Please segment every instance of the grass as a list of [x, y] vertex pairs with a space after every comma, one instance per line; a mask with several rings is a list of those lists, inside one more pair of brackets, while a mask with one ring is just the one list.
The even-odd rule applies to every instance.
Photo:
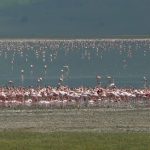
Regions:
[[37, 111], [29, 110], [18, 111], [14, 110], [0, 110], [0, 150], [65, 150], [146, 150], [150, 149], [150, 109], [125, 110], [127, 111], [120, 110], [120, 111], [110, 109], [88, 109], [74, 110], [76, 109], [64, 110], [56, 109], [48, 111], [49, 110], [35, 110]]
[[145, 150], [150, 149], [150, 134], [144, 133], [101, 133], [79, 132], [62, 132], [42, 133], [28, 132], [16, 130], [14, 131], [4, 131], [0, 132], [0, 149], [7, 150], [43, 150], [47, 149], [52, 150], [105, 150]]

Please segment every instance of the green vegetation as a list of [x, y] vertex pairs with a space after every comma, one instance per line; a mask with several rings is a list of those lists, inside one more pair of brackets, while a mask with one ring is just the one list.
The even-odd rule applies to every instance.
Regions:
[[42, 133], [26, 132], [17, 130], [19, 131], [6, 131], [0, 132], [0, 148], [4, 150], [34, 150], [42, 150], [46, 149], [57, 150], [61, 149], [62, 150], [128, 150], [145, 150], [150, 149], [150, 134], [142, 133], [115, 133], [107, 134], [109, 133], [102, 134], [104, 133], [99, 133], [73, 132], [62, 132]]

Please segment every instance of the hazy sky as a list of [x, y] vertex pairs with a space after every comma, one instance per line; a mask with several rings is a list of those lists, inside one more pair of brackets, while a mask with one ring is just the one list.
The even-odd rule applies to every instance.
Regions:
[[60, 38], [65, 37], [76, 37], [81, 38], [85, 37], [87, 38], [96, 37], [100, 37], [116, 35], [150, 35], [150, 21], [149, 17], [150, 11], [150, 0], [0, 0], [0, 37], [56, 37]]

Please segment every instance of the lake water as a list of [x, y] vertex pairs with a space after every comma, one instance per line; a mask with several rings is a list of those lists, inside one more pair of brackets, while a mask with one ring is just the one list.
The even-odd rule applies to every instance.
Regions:
[[3, 86], [10, 84], [12, 84], [8, 82], [11, 80], [15, 86], [35, 86], [39, 85], [44, 86], [46, 85], [57, 86], [59, 81], [62, 84], [68, 85], [71, 87], [85, 86], [92, 87], [96, 86], [96, 75], [102, 76], [100, 81], [102, 86], [107, 86], [110, 81], [107, 77], [110, 76], [117, 86], [122, 87], [131, 87], [142, 88], [144, 84], [144, 75], [147, 80], [147, 84], [149, 85], [150, 73], [150, 39], [65, 39], [6, 39], [0, 39], [0, 85]]

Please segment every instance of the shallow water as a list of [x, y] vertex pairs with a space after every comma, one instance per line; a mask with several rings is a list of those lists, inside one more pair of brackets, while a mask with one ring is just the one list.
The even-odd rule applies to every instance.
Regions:
[[[65, 39], [67, 40], [61, 39], [56, 40], [46, 39], [9, 39], [5, 40], [0, 40], [0, 85], [3, 86], [7, 85], [12, 84], [16, 86], [35, 86], [39, 85], [43, 86], [46, 85], [57, 86], [60, 78], [64, 80], [60, 84], [66, 84], [72, 87], [81, 86], [90, 86], [94, 87], [97, 83], [96, 82], [96, 76], [98, 75], [102, 76], [100, 82], [102, 86], [107, 86], [110, 82], [107, 76], [111, 76], [116, 85], [122, 87], [132, 87], [141, 88], [144, 86], [144, 82], [143, 77], [145, 76], [147, 79], [147, 84], [149, 85], [150, 72], [149, 68], [150, 60], [150, 39]], [[10, 80], [14, 83], [9, 82]]]

